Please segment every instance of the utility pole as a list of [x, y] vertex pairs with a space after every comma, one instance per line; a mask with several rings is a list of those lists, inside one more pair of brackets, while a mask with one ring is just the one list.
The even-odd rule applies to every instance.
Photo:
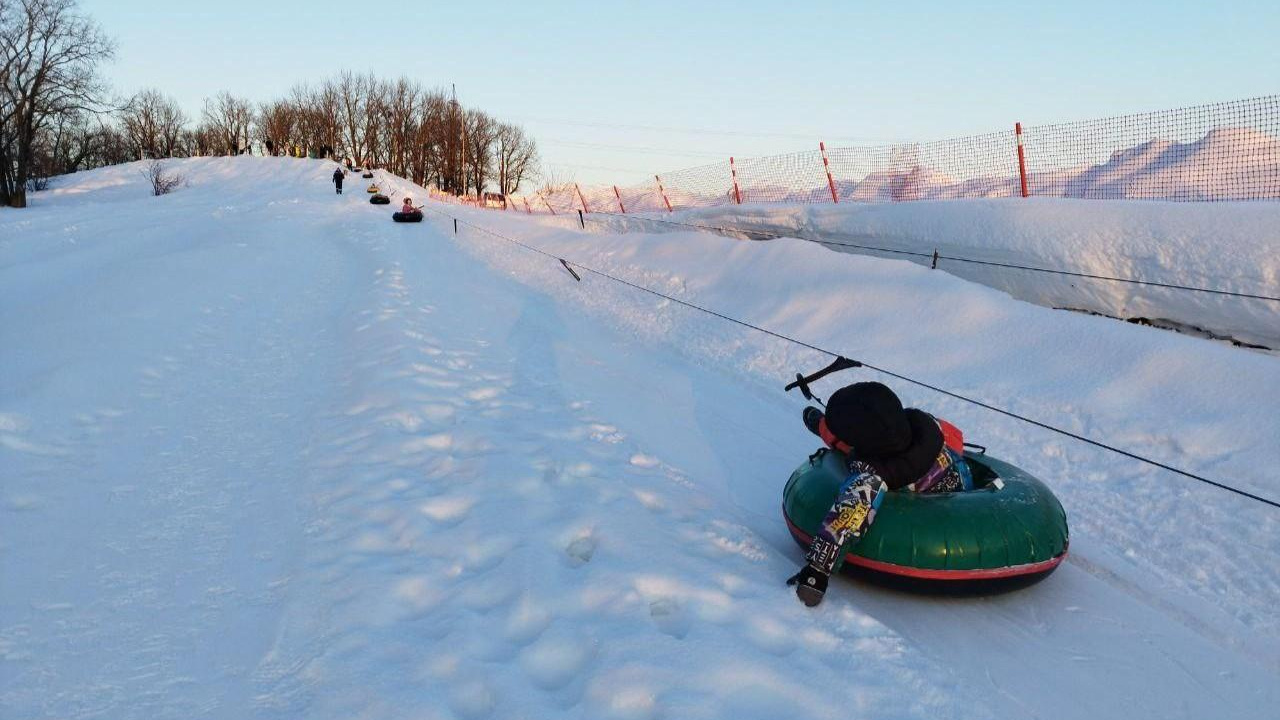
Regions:
[[[461, 135], [459, 124], [459, 108], [456, 96], [456, 83], [451, 83], [452, 94], [451, 98], [450, 129], [453, 145], [458, 142]], [[453, 175], [450, 179], [451, 188], [455, 193], [462, 194], [462, 189], [459, 183], [461, 176], [462, 154], [460, 148], [451, 162]]]
[[[461, 160], [463, 168], [462, 179], [463, 190], [465, 193], [466, 185], [466, 176], [469, 169], [467, 166], [468, 159], [472, 158], [471, 148], [469, 146], [469, 140], [467, 134], [467, 128], [465, 118], [461, 112], [460, 106], [457, 102], [456, 97], [456, 83], [453, 88], [454, 105], [458, 115], [461, 128], [462, 148]], [[477, 200], [482, 196], [482, 189], [477, 186]]]

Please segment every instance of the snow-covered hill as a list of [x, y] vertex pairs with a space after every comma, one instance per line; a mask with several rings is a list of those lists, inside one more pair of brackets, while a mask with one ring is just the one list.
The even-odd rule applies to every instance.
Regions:
[[[1072, 557], [1053, 577], [1025, 591], [990, 598], [944, 599], [910, 596], [842, 578], [819, 609], [805, 609], [782, 583], [802, 560], [777, 512], [783, 480], [816, 444], [798, 423], [801, 401], [779, 390], [791, 373], [826, 362], [812, 353], [588, 274], [578, 283], [552, 260], [446, 220], [399, 226], [367, 199], [356, 177], [335, 197], [324, 161], [236, 158], [175, 161], [191, 185], [168, 197], [149, 197], [137, 165], [65, 177], [23, 211], [0, 210], [0, 716], [150, 718], [695, 718], [1270, 717], [1280, 699], [1280, 512], [895, 381], [904, 399], [957, 422], [973, 440], [1049, 481], [1071, 514]], [[429, 206], [634, 282], [1274, 498], [1280, 495], [1272, 451], [1280, 430], [1280, 366], [1275, 357], [1166, 332], [1046, 309], [908, 262], [836, 253], [797, 239], [752, 244], [700, 233], [600, 235], [518, 215]], [[427, 194], [396, 177], [378, 177], [392, 197]]]

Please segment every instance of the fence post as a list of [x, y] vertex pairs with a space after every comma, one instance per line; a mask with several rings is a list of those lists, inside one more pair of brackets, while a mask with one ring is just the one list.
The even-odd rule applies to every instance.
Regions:
[[589, 209], [582, 193], [578, 184], [579, 183], [575, 183], [575, 189], [579, 198], [582, 208], [583, 212], [589, 213]]
[[732, 174], [734, 196], [736, 204], [741, 204], [741, 197], [736, 174], [736, 168], [734, 158], [732, 155], [730, 158], [731, 176]]
[[522, 195], [521, 199], [526, 209], [527, 214], [531, 214], [532, 212], [528, 202], [527, 197], [523, 196]]
[[668, 198], [663, 187], [659, 176], [655, 175], [655, 179], [660, 194], [669, 213], [674, 212]]
[[584, 214], [583, 210], [579, 209], [578, 212], [580, 223], [581, 228], [585, 230], [585, 223]]
[[553, 208], [547, 200], [545, 196], [540, 192], [539, 192], [537, 197], [541, 198], [551, 214], [554, 216], [556, 213]]
[[838, 204], [838, 198], [831, 171], [830, 170], [828, 156], [826, 151], [824, 142], [820, 141], [820, 149], [825, 172], [827, 177], [829, 188], [833, 203]]
[[1015, 130], [1017, 149], [1017, 154], [1019, 171], [1021, 190], [1021, 197], [1025, 198], [1029, 196], [1025, 160], [1025, 155], [1022, 134], [1022, 127], [1020, 122], [1015, 122]]
[[621, 198], [620, 193], [616, 185], [614, 185], [613, 188], [618, 201], [618, 204], [622, 214], [626, 214], [625, 207]]

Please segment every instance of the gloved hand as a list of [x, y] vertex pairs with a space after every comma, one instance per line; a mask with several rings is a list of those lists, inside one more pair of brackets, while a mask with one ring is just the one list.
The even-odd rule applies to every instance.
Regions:
[[787, 586], [796, 586], [796, 595], [807, 607], [813, 607], [819, 604], [822, 600], [828, 585], [829, 575], [807, 563], [799, 572], [787, 580]]
[[820, 436], [819, 427], [819, 422], [823, 419], [824, 414], [819, 408], [812, 406], [806, 406], [803, 411], [802, 416], [803, 422], [806, 428], [814, 434]]

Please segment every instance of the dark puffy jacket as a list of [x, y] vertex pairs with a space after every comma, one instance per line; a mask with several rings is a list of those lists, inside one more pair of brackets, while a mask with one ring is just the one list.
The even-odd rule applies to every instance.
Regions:
[[869, 465], [891, 490], [907, 490], [919, 492], [953, 491], [972, 488], [972, 481], [968, 467], [963, 458], [963, 435], [958, 428], [921, 410], [909, 408], [903, 412], [905, 446], [882, 452], [861, 452], [840, 440], [828, 425], [828, 417], [823, 417], [818, 427], [818, 435], [831, 447], [849, 455], [851, 460], [861, 461]]
[[892, 490], [906, 489], [918, 492], [952, 491], [972, 488], [972, 481], [963, 456], [963, 437], [959, 430], [945, 421], [912, 407], [905, 411], [911, 428], [912, 442], [905, 451], [885, 456], [860, 458], [873, 467]]

